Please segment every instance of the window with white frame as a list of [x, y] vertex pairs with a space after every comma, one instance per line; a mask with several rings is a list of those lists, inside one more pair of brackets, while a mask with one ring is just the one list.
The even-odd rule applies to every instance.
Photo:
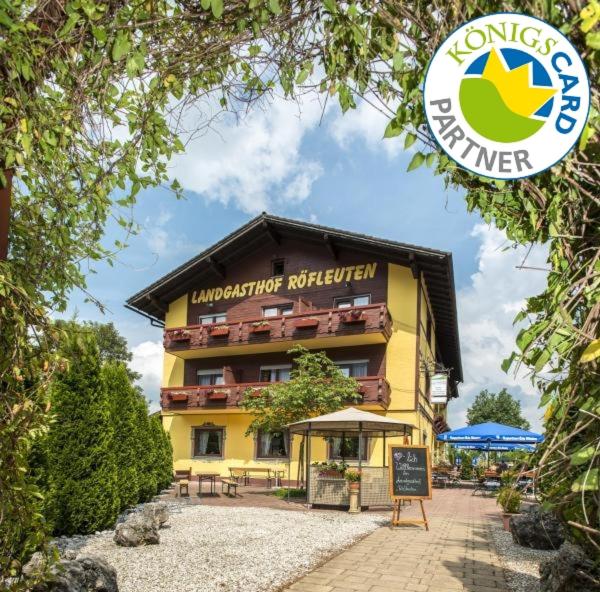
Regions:
[[225, 313], [215, 313], [207, 315], [200, 315], [198, 318], [198, 323], [204, 325], [208, 325], [221, 323], [225, 323], [227, 319]]
[[223, 369], [208, 369], [204, 370], [197, 370], [197, 384], [202, 386], [203, 385], [220, 385], [224, 384]]
[[371, 299], [370, 295], [360, 295], [358, 296], [340, 297], [334, 299], [334, 307], [339, 308], [350, 308], [358, 306], [365, 306], [370, 304]]
[[352, 360], [350, 361], [334, 361], [334, 363], [340, 370], [344, 376], [357, 378], [367, 376], [368, 374], [368, 360]]
[[283, 365], [279, 365], [261, 366], [260, 371], [260, 382], [275, 382], [288, 381], [290, 380], [291, 364], [287, 364]]
[[257, 449], [256, 455], [258, 459], [283, 458], [288, 458], [289, 452], [289, 435], [287, 432], [279, 431], [268, 432], [262, 430], [258, 432], [256, 441]]
[[206, 427], [202, 426], [193, 428], [193, 456], [205, 458], [222, 458], [223, 454], [224, 428], [220, 427]]
[[284, 305], [273, 306], [263, 308], [263, 317], [268, 318], [270, 317], [285, 316], [289, 315], [293, 313], [293, 304], [282, 304]]

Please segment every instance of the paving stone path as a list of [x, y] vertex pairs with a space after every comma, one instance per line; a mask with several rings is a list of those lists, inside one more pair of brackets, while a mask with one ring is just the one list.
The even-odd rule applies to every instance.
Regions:
[[[405, 526], [394, 528], [382, 527], [303, 577], [285, 590], [292, 592], [397, 592], [403, 591], [422, 592], [468, 591], [473, 592], [508, 592], [506, 580], [490, 534], [491, 521], [500, 519], [500, 514], [493, 498], [472, 495], [472, 490], [434, 490], [433, 500], [424, 502], [430, 525], [429, 533], [419, 526]], [[418, 515], [418, 503], [414, 503], [403, 512], [403, 518]]]

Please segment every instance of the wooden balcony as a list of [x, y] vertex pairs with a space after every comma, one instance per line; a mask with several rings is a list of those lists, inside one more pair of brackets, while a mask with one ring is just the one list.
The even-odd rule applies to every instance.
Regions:
[[385, 343], [389, 340], [392, 329], [392, 319], [385, 304], [372, 304], [364, 306], [342, 309], [326, 309], [312, 310], [297, 314], [224, 323], [213, 325], [194, 325], [165, 329], [163, 342], [166, 352], [185, 359], [278, 351], [285, 351], [293, 344], [299, 343], [307, 347], [333, 347]]
[[[262, 389], [274, 383], [262, 382], [253, 383], [239, 383], [220, 385], [187, 386], [181, 387], [167, 387], [161, 389], [161, 406], [163, 410], [174, 411], [186, 411], [231, 408], [238, 408], [245, 392], [250, 389], [257, 396], [262, 396]], [[352, 404], [365, 406], [379, 410], [388, 408], [390, 401], [390, 386], [384, 376], [370, 376], [356, 379], [360, 383], [359, 393], [362, 399]]]

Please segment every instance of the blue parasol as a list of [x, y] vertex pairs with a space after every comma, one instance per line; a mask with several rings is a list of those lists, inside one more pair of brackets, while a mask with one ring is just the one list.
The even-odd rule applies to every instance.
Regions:
[[514, 444], [535, 444], [543, 441], [544, 437], [540, 434], [509, 426], [492, 422], [486, 422], [443, 433], [437, 436], [437, 440], [445, 442], [464, 444], [475, 443], [487, 444], [486, 449], [495, 443]]

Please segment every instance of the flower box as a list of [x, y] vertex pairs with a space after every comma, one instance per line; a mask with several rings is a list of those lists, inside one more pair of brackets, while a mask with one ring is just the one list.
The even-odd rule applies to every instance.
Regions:
[[178, 402], [180, 402], [187, 401], [188, 397], [188, 393], [170, 393], [170, 397], [171, 401]]
[[343, 473], [337, 470], [323, 470], [318, 473], [318, 477], [323, 478], [335, 478], [344, 479], [344, 477]]
[[319, 319], [315, 318], [299, 318], [294, 321], [294, 327], [298, 329], [303, 329], [314, 328], [318, 327], [319, 323]]
[[251, 333], [256, 334], [263, 334], [270, 333], [271, 327], [272, 326], [268, 323], [263, 323], [251, 326], [250, 331]]
[[229, 330], [230, 332], [229, 326], [224, 325], [226, 326], [216, 326], [211, 328], [210, 331], [210, 336], [213, 337], [224, 337], [229, 335]]
[[254, 389], [256, 390], [252, 390], [249, 394], [249, 396], [253, 398], [257, 398], [263, 396], [263, 390], [261, 389]]
[[183, 342], [190, 341], [191, 337], [191, 333], [186, 330], [181, 330], [177, 331], [174, 331], [168, 334], [169, 340], [173, 342]]
[[208, 399], [211, 401], [222, 401], [227, 400], [228, 396], [228, 392], [226, 391], [209, 391], [207, 394]]
[[366, 322], [366, 318], [361, 310], [355, 310], [351, 311], [340, 313], [340, 319], [342, 323], [347, 324], [357, 324]]

